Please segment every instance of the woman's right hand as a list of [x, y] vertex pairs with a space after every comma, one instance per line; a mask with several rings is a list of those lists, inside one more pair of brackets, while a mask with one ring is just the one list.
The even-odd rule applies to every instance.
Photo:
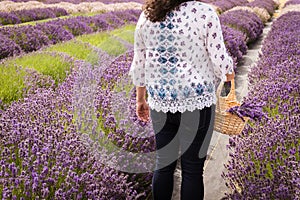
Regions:
[[226, 74], [226, 78], [227, 78], [226, 82], [228, 82], [232, 80], [234, 80], [235, 74], [233, 71], [232, 74]]
[[144, 101], [140, 101], [136, 102], [136, 113], [139, 119], [145, 122], [149, 121], [150, 110], [148, 105], [146, 101], [147, 100], [142, 100]]

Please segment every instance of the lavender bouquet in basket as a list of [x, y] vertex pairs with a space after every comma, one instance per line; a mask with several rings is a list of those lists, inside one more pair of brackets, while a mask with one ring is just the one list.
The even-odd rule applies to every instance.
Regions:
[[244, 121], [245, 121], [244, 117], [247, 117], [253, 120], [261, 120], [263, 116], [267, 118], [267, 114], [263, 112], [263, 104], [253, 104], [244, 102], [239, 106], [235, 106], [227, 110], [228, 112], [232, 114], [236, 114], [238, 116]]

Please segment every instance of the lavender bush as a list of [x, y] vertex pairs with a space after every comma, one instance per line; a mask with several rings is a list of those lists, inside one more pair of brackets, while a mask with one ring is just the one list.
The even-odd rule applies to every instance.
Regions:
[[48, 23], [44, 24], [37, 24], [35, 27], [36, 29], [41, 31], [46, 34], [49, 39], [51, 42], [51, 44], [55, 44], [61, 42], [70, 40], [75, 37], [74, 36], [72, 33], [64, 28], [63, 25], [58, 24], [54, 23]]
[[242, 33], [242, 32], [224, 25], [222, 25], [222, 29], [225, 45], [228, 51], [235, 61], [235, 63], [237, 63], [242, 60], [243, 56], [244, 55], [248, 52], [247, 51], [248, 48], [246, 44], [246, 35]]
[[241, 31], [247, 35], [247, 43], [252, 42], [258, 38], [261, 34], [263, 30], [264, 26], [260, 18], [255, 14], [245, 10], [233, 10], [235, 11], [230, 11], [220, 15], [220, 21], [222, 25], [225, 25], [236, 29]]
[[262, 50], [263, 54], [266, 55], [268, 54], [271, 55], [266, 58], [268, 60], [272, 59], [271, 62], [276, 64], [286, 60], [289, 60], [298, 56], [299, 54], [299, 50], [298, 46], [299, 42], [298, 31], [300, 12], [291, 12], [281, 16], [277, 22], [272, 25], [272, 31], [268, 35], [269, 40], [274, 42], [267, 42], [263, 45]]
[[20, 19], [16, 15], [12, 13], [0, 12], [0, 25], [15, 24], [21, 23]]
[[284, 8], [285, 7], [289, 5], [291, 5], [300, 4], [300, 0], [289, 0], [284, 4]]
[[69, 15], [65, 9], [61, 8], [35, 8], [37, 9], [20, 10], [12, 12], [0, 12], [0, 24], [5, 25], [12, 24], [16, 24], [33, 21], [63, 16]]
[[35, 8], [37, 9], [22, 10], [14, 11], [13, 13], [17, 15], [20, 18], [21, 22], [26, 22], [40, 20], [44, 19], [53, 18], [61, 16], [65, 16], [69, 14], [67, 12], [65, 9], [59, 8]]
[[34, 26], [29, 25], [27, 26], [21, 26], [17, 28], [11, 27], [5, 27], [0, 29], [0, 32], [8, 37], [21, 47], [24, 52], [28, 52], [35, 51], [41, 48], [42, 46], [51, 44], [51, 43], [47, 36], [41, 31], [36, 29]]
[[249, 2], [246, 0], [216, 0], [218, 1], [209, 2], [213, 5], [217, 6], [220, 10], [221, 13], [226, 11], [227, 10], [228, 10], [236, 6], [241, 6], [246, 4]]
[[7, 57], [16, 55], [20, 54], [21, 50], [20, 46], [18, 45], [12, 40], [6, 36], [2, 34], [0, 34], [0, 59], [6, 58]]
[[246, 6], [253, 7], [258, 7], [263, 8], [267, 10], [271, 16], [274, 14], [275, 10], [278, 6], [275, 2], [276, 1], [270, 0], [255, 0], [251, 2], [250, 1], [247, 5], [246, 3]]
[[67, 16], [68, 14], [68, 13], [65, 9], [61, 8], [53, 7], [51, 8], [47, 8], [52, 10], [51, 11], [55, 14], [56, 17]]
[[[251, 120], [241, 135], [230, 139], [230, 143], [229, 148], [233, 151], [230, 154], [231, 159], [226, 166], [227, 171], [223, 175], [226, 181], [226, 185], [232, 190], [227, 196], [231, 199], [277, 199], [292, 200], [299, 199], [300, 193], [300, 152], [299, 137], [300, 129], [298, 124], [300, 111], [299, 107], [300, 103], [299, 93], [300, 94], [299, 68], [300, 58], [299, 50], [300, 38], [299, 26], [300, 12], [290, 12], [283, 15], [274, 22], [270, 31], [263, 44], [262, 54], [258, 63], [251, 71], [250, 76], [251, 89], [248, 96], [244, 101], [248, 108], [251, 107], [261, 108], [260, 112], [251, 112], [244, 113], [238, 110], [234, 111], [243, 115], [254, 116], [259, 116], [258, 120]], [[263, 110], [265, 114], [261, 113]]]
[[11, 27], [7, 27], [0, 29], [0, 33], [4, 34], [5, 35], [11, 39], [17, 44], [21, 47], [24, 52], [28, 52], [35, 51], [41, 48], [42, 46], [51, 44], [50, 40], [48, 38], [42, 31], [38, 30], [36, 30], [34, 26], [21, 26], [17, 28]]
[[93, 32], [97, 32], [97, 31], [99, 32], [104, 31], [112, 29], [111, 28], [107, 20], [100, 15], [97, 15], [93, 17], [93, 20], [92, 20], [88, 23], [89, 25], [93, 30]]
[[141, 12], [140, 10], [129, 10], [131, 9], [124, 11], [116, 11], [112, 13], [117, 16], [121, 19], [124, 20], [125, 23], [137, 22], [139, 16]]
[[51, 9], [44, 8], [40, 8], [38, 9], [22, 10], [14, 11], [13, 13], [19, 18], [22, 23], [26, 22], [39, 20], [44, 19], [57, 17]]
[[77, 17], [73, 18], [70, 18], [66, 20], [62, 20], [60, 19], [52, 21], [51, 20], [51, 24], [54, 24], [59, 26], [63, 26], [67, 31], [71, 32], [74, 36], [78, 36], [79, 35], [92, 33], [92, 28], [88, 26], [84, 17]]

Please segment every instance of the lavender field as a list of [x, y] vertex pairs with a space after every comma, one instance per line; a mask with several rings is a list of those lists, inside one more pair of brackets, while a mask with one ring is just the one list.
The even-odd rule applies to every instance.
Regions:
[[[133, 46], [135, 25], [141, 12], [142, 0], [125, 1], [91, 0], [86, 1], [72, 0], [42, 0], [34, 3], [30, 1], [16, 0], [12, 1], [0, 1], [0, 195], [2, 199], [108, 199], [123, 200], [136, 199], [151, 199], [151, 183], [154, 160], [154, 134], [150, 123], [140, 122], [135, 113], [135, 90], [128, 74], [133, 57]], [[235, 61], [235, 71], [246, 54], [250, 45], [254, 44], [263, 32], [265, 23], [272, 21], [272, 28], [263, 43], [259, 62], [249, 70], [249, 95], [244, 99], [241, 107], [232, 109], [231, 112], [250, 118], [242, 134], [231, 138], [229, 147], [232, 153], [222, 176], [230, 192], [224, 195], [229, 199], [273, 199], [292, 200], [300, 198], [300, 129], [299, 124], [300, 78], [300, 2], [295, 0], [286, 1], [260, 0], [204, 0], [217, 10], [221, 22], [226, 48]], [[278, 8], [281, 14], [275, 18], [274, 14]]]

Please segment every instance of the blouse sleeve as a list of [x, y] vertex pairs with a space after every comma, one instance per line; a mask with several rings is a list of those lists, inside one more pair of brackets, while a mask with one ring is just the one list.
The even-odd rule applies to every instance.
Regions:
[[221, 26], [219, 19], [215, 11], [211, 8], [210, 9], [211, 13], [212, 13], [208, 18], [206, 26], [206, 45], [209, 56], [213, 64], [215, 76], [219, 78], [223, 81], [226, 81], [226, 74], [232, 74], [233, 70], [233, 62], [232, 58], [228, 55], [224, 42]]
[[144, 13], [142, 13], [137, 23], [134, 35], [134, 55], [132, 63], [130, 68], [129, 75], [130, 75], [134, 85], [137, 86], [142, 87], [146, 85], [145, 80], [145, 69], [146, 53], [146, 49], [141, 33], [142, 32], [141, 28], [145, 19]]

